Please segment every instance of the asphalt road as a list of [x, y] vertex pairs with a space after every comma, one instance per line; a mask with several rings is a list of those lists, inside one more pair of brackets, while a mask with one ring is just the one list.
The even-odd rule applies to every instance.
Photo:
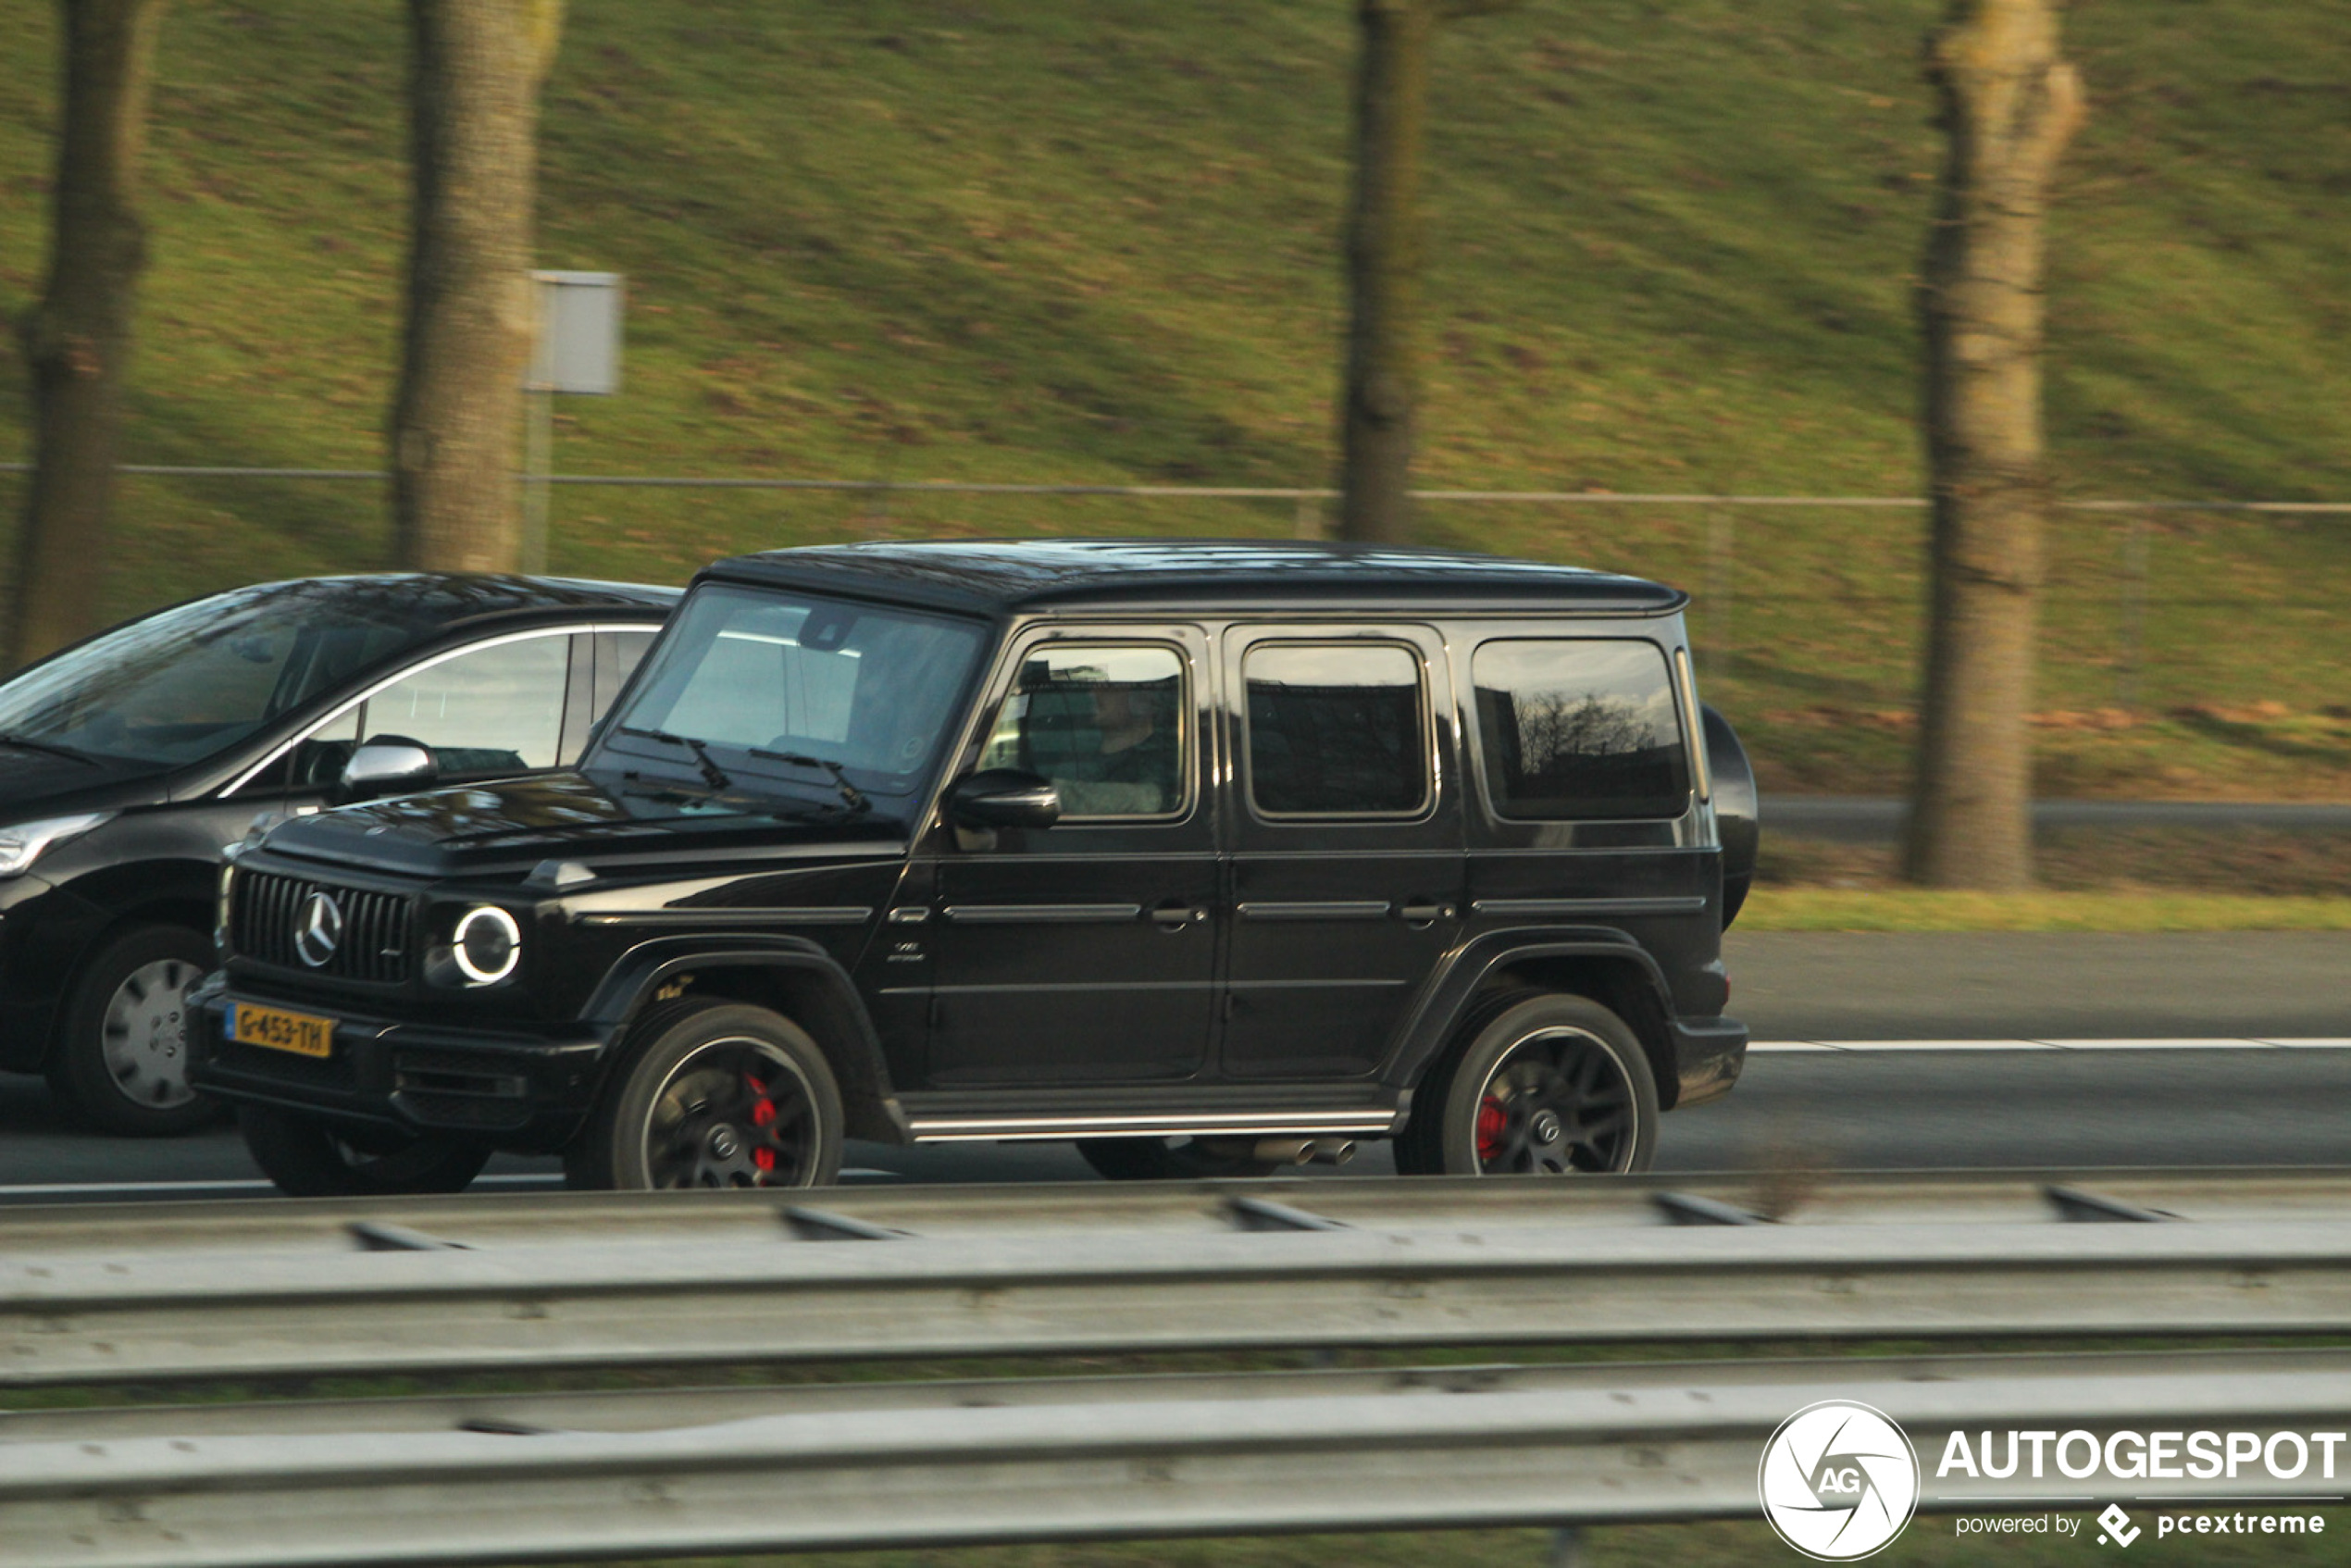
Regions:
[[[1730, 1098], [1667, 1118], [1658, 1166], [1683, 1170], [2093, 1165], [2351, 1164], [2351, 1049], [2202, 1050], [2149, 1046], [2099, 1051], [1906, 1051], [1757, 1053]], [[1981, 1039], [2351, 1039], [2351, 933], [2233, 933], [2168, 936], [1734, 934], [1727, 943], [1735, 1006], [1761, 1040], [1923, 1041]], [[155, 1143], [102, 1139], [61, 1126], [37, 1081], [0, 1077], [0, 1188], [120, 1185], [250, 1182], [258, 1178], [233, 1133], [222, 1129]], [[1066, 1145], [981, 1145], [897, 1149], [852, 1145], [849, 1180], [1092, 1179]], [[491, 1166], [492, 1180], [545, 1182], [552, 1162], [504, 1160]], [[1385, 1150], [1372, 1145], [1346, 1173], [1392, 1170]]]

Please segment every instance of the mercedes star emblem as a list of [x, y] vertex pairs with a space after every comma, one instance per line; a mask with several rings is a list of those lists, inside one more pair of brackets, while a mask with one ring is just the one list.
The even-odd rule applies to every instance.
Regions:
[[322, 967], [331, 959], [339, 944], [343, 926], [343, 915], [334, 897], [324, 891], [313, 891], [301, 907], [294, 937], [295, 951], [303, 963], [313, 968]]

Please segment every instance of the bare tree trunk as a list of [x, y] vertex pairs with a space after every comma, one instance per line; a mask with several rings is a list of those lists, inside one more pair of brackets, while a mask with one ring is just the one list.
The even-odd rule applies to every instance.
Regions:
[[1925, 435], [1932, 481], [1931, 599], [1918, 769], [1904, 865], [1910, 880], [1941, 887], [2016, 888], [2032, 882], [2030, 713], [2048, 489], [2042, 429], [2044, 222], [2052, 171], [2084, 112], [2076, 73], [2059, 56], [2059, 0], [1952, 0], [1945, 27], [1929, 39], [1927, 76], [1938, 90], [1948, 147], [1918, 294], [1925, 341]]
[[1350, 540], [1401, 543], [1411, 536], [1411, 472], [1419, 391], [1419, 334], [1424, 230], [1420, 196], [1431, 47], [1440, 21], [1510, 8], [1517, 0], [1359, 0], [1362, 44], [1354, 102], [1354, 184], [1346, 242], [1351, 306], [1345, 369], [1339, 534]]
[[418, 569], [512, 571], [520, 564], [521, 532], [517, 467], [522, 388], [533, 330], [532, 264], [538, 96], [560, 31], [562, 0], [409, 0], [413, 216], [402, 374], [390, 431], [393, 517], [401, 564]]
[[1417, 345], [1423, 230], [1419, 190], [1424, 133], [1429, 47], [1437, 19], [1427, 0], [1361, 0], [1362, 51], [1355, 93], [1354, 139], [1355, 182], [1346, 244], [1352, 307], [1346, 364], [1340, 536], [1350, 540], [1399, 542], [1411, 532], [1410, 476], [1419, 377]]
[[43, 297], [19, 326], [33, 386], [35, 469], [19, 537], [9, 617], [6, 668], [18, 667], [97, 628], [137, 284], [146, 263], [144, 230], [135, 205], [135, 168], [143, 143], [153, 53], [164, 0], [64, 0], [64, 80], [49, 270]]

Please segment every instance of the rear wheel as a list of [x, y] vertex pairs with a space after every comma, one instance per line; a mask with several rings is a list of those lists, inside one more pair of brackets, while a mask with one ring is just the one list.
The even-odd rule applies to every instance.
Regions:
[[1277, 1167], [1251, 1157], [1253, 1139], [1180, 1138], [1115, 1138], [1079, 1139], [1076, 1145], [1080, 1155], [1099, 1174], [1111, 1180], [1200, 1179], [1264, 1176]]
[[54, 1092], [102, 1130], [131, 1136], [166, 1136], [188, 1132], [218, 1115], [218, 1104], [188, 1087], [185, 992], [214, 965], [213, 943], [188, 927], [159, 923], [132, 927], [111, 940], [84, 965], [69, 991], [48, 1075]]
[[837, 1081], [817, 1042], [796, 1025], [769, 1010], [743, 1004], [682, 1002], [657, 1006], [632, 1030], [624, 1055], [588, 1124], [564, 1155], [568, 1185], [591, 1188], [793, 1188], [829, 1184], [837, 1176], [842, 1151], [843, 1109]]
[[1644, 1171], [1654, 1158], [1660, 1114], [1655, 1076], [1636, 1036], [1615, 1013], [1584, 997], [1543, 992], [1502, 1004], [1472, 1031], [1415, 1100], [1414, 1114], [1397, 1147], [1398, 1168], [1407, 1174], [1562, 1176]]
[[345, 1127], [270, 1106], [246, 1105], [238, 1108], [238, 1123], [255, 1163], [280, 1190], [294, 1197], [365, 1197], [458, 1192], [467, 1187], [490, 1159], [489, 1149], [457, 1140], [404, 1134], [391, 1128]]

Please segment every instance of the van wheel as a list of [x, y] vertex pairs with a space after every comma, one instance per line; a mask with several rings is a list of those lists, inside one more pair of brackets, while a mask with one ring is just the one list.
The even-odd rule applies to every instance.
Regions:
[[1181, 1138], [1105, 1138], [1076, 1140], [1077, 1152], [1097, 1173], [1110, 1180], [1200, 1179], [1259, 1177], [1270, 1175], [1276, 1166], [1251, 1157], [1252, 1139]]
[[1547, 992], [1503, 1003], [1477, 1025], [1422, 1089], [1396, 1151], [1399, 1169], [1406, 1174], [1561, 1176], [1645, 1171], [1654, 1159], [1661, 1114], [1654, 1074], [1636, 1036], [1614, 1012], [1583, 997]]
[[47, 1074], [54, 1093], [104, 1131], [130, 1136], [168, 1136], [189, 1132], [218, 1115], [219, 1103], [189, 1088], [185, 993], [215, 963], [211, 940], [180, 924], [148, 924], [129, 928], [106, 945], [80, 972], [68, 996]]
[[830, 1184], [841, 1160], [844, 1114], [837, 1080], [816, 1041], [798, 1026], [769, 1010], [744, 1004], [679, 1002], [653, 1008], [634, 1029], [589, 1122], [564, 1154], [567, 1185], [596, 1189], [791, 1188]]
[[491, 1157], [488, 1148], [452, 1139], [409, 1135], [390, 1128], [347, 1127], [268, 1106], [244, 1105], [238, 1108], [238, 1123], [255, 1163], [281, 1191], [293, 1197], [367, 1197], [459, 1192], [468, 1186]]

